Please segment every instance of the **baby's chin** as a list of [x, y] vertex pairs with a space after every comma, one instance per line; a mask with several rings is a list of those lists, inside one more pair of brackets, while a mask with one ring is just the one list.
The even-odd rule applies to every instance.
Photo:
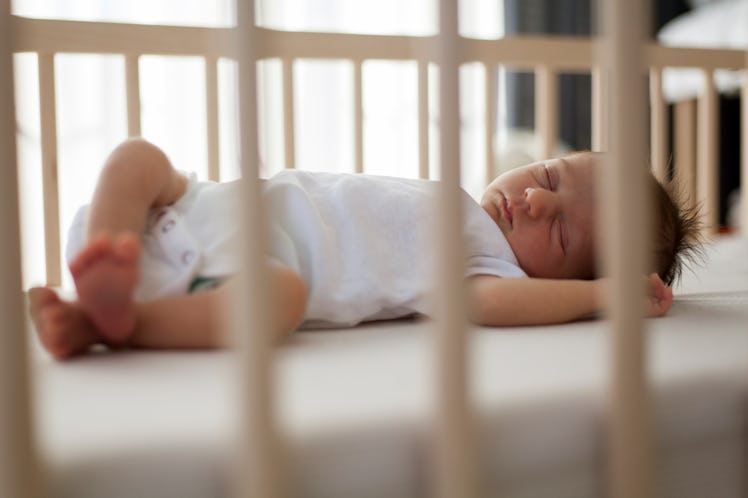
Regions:
[[532, 276], [528, 270], [527, 265], [527, 261], [521, 258], [511, 239], [508, 235], [503, 228], [500, 227], [505, 236], [506, 239], [520, 267], [528, 276]]
[[568, 278], [561, 274], [564, 273], [559, 268], [553, 267], [549, 267], [547, 258], [543, 257], [543, 255], [537, 255], [534, 257], [520, 257], [517, 253], [513, 246], [512, 248], [513, 251], [521, 269], [531, 278], [553, 279]]

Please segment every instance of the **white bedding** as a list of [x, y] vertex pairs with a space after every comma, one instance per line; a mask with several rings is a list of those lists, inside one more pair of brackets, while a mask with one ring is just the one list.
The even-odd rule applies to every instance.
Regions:
[[[37, 350], [34, 355], [41, 448], [51, 471], [53, 497], [227, 497], [225, 459], [234, 409], [230, 394], [230, 352], [148, 352], [92, 355], [69, 363], [54, 363]], [[277, 353], [278, 412], [289, 447], [293, 497], [410, 497], [423, 495], [427, 480], [429, 407], [433, 399], [428, 321], [368, 325], [349, 330], [302, 332]], [[474, 330], [470, 339], [472, 392], [478, 412], [486, 496], [572, 498], [602, 496], [604, 488], [605, 396], [607, 341], [604, 320], [557, 326]], [[727, 237], [715, 244], [708, 268], [686, 278], [669, 317], [649, 321], [650, 369], [655, 388], [661, 497], [743, 497], [745, 403], [748, 387], [748, 240]]]
[[[748, 0], [724, 0], [716, 2], [707, 3], [669, 22], [658, 34], [658, 41], [664, 45], [684, 47], [748, 49]], [[666, 99], [673, 101], [695, 98], [699, 95], [704, 84], [700, 70], [688, 68], [667, 68], [663, 75], [663, 92]], [[729, 70], [716, 70], [713, 80], [718, 91], [725, 93], [737, 93], [742, 83], [743, 76], [741, 72]]]

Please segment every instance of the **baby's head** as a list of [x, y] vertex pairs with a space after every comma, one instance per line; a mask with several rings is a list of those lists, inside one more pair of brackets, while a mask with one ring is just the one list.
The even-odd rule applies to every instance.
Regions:
[[[486, 189], [481, 204], [502, 231], [513, 250], [521, 267], [530, 277], [589, 279], [597, 275], [595, 233], [597, 207], [596, 190], [596, 173], [603, 158], [601, 153], [583, 152], [556, 159], [541, 161], [510, 170], [496, 178]], [[697, 254], [700, 246], [698, 214], [695, 209], [684, 209], [675, 195], [663, 186], [652, 176], [648, 175], [649, 186], [654, 192], [654, 269], [666, 283], [670, 284], [679, 277], [685, 262]]]

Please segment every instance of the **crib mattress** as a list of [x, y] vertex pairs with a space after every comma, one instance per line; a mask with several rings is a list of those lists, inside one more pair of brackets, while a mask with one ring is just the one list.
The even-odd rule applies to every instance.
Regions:
[[[33, 352], [40, 447], [49, 472], [51, 496], [77, 498], [160, 497], [199, 498], [228, 496], [227, 462], [236, 412], [233, 396], [231, 352], [139, 352], [96, 354], [63, 364], [51, 361], [37, 347]], [[373, 324], [345, 330], [301, 332], [278, 351], [275, 374], [277, 411], [288, 457], [289, 486], [293, 497], [411, 497], [425, 495], [429, 482], [429, 430], [435, 389], [429, 336], [433, 325], [423, 320]], [[608, 331], [603, 320], [545, 327], [475, 328], [470, 331], [470, 384], [481, 456], [482, 496], [572, 498], [603, 496], [604, 492]], [[745, 402], [748, 390], [748, 241], [725, 237], [710, 250], [708, 267], [685, 280], [668, 317], [648, 321], [649, 362], [657, 435], [659, 497], [743, 497]]]

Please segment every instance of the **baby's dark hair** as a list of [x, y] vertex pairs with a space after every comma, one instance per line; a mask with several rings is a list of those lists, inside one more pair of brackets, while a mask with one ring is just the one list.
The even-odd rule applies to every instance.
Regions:
[[[671, 286], [681, 278], [684, 268], [691, 268], [703, 258], [703, 225], [699, 205], [694, 205], [678, 186], [677, 178], [670, 181], [659, 181], [651, 171], [647, 175], [647, 184], [651, 194], [654, 216], [651, 227], [652, 232], [652, 255], [650, 271], [656, 272], [667, 286]], [[585, 155], [598, 161], [605, 156], [605, 152], [580, 151], [571, 153], [567, 157], [578, 155]], [[600, 272], [597, 267], [595, 273]]]
[[681, 278], [684, 268], [689, 268], [703, 256], [703, 227], [699, 206], [691, 204], [678, 187], [676, 181], [660, 182], [650, 173], [648, 182], [652, 193], [653, 210], [655, 214], [652, 227], [653, 233], [653, 257], [654, 270], [669, 287]]

